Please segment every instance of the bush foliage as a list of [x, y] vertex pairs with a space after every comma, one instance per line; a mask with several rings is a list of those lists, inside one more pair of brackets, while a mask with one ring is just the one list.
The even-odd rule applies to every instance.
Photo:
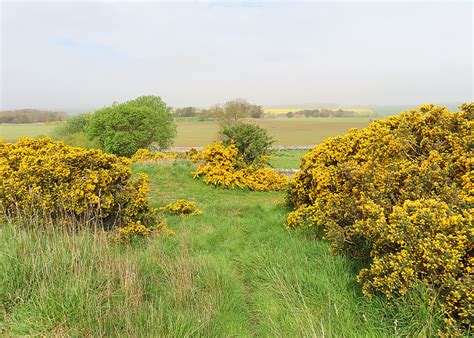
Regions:
[[269, 147], [274, 143], [274, 139], [268, 134], [267, 130], [255, 124], [243, 123], [238, 123], [236, 124], [226, 125], [221, 128], [220, 132], [224, 145], [227, 146], [234, 144], [237, 148], [239, 152], [239, 157], [244, 161], [246, 165], [261, 164], [259, 162], [267, 153]]
[[359, 131], [353, 130], [345, 136], [332, 138], [314, 148], [303, 159], [300, 170], [291, 181], [288, 198], [294, 209], [288, 216], [287, 223], [290, 227], [310, 227], [316, 231], [322, 228], [337, 251], [345, 251], [356, 257], [369, 260], [370, 265], [359, 272], [357, 279], [362, 283], [363, 291], [368, 297], [380, 292], [392, 299], [405, 295], [419, 285], [432, 289], [442, 302], [447, 324], [468, 327], [474, 319], [474, 249], [473, 238], [474, 234], [472, 205], [474, 201], [473, 172], [473, 125], [474, 103], [462, 105], [460, 112], [450, 112], [442, 107], [427, 105], [405, 112], [398, 116], [375, 122], [368, 127]]
[[0, 143], [0, 216], [12, 223], [23, 225], [51, 226], [70, 225], [74, 227], [83, 227], [112, 229], [117, 228], [147, 228], [146, 234], [156, 230], [157, 222], [154, 211], [147, 202], [148, 185], [146, 175], [139, 175], [133, 179], [129, 159], [106, 154], [99, 150], [85, 149], [67, 146], [62, 142], [54, 142], [47, 138], [39, 139], [22, 138], [16, 143]]
[[197, 204], [197, 202], [193, 201], [188, 201], [184, 199], [178, 199], [176, 202], [168, 204], [161, 208], [160, 209], [160, 210], [165, 211], [167, 211], [175, 215], [180, 216], [189, 216], [200, 215], [203, 213], [202, 210], [196, 208]]
[[195, 148], [191, 148], [189, 151], [183, 152], [152, 152], [147, 149], [140, 149], [131, 157], [132, 163], [139, 162], [148, 162], [173, 161], [177, 159], [186, 159], [194, 162], [196, 157], [198, 156], [198, 152]]
[[210, 184], [227, 188], [246, 188], [256, 191], [266, 191], [281, 190], [285, 188], [288, 179], [285, 175], [281, 175], [271, 169], [262, 167], [267, 161], [263, 158], [258, 161], [259, 165], [253, 165], [247, 166], [243, 160], [239, 155], [239, 152], [236, 146], [232, 144], [227, 147], [221, 143], [214, 143], [204, 148], [199, 154], [198, 162], [199, 166], [196, 171], [194, 177], [197, 178], [201, 176], [205, 176], [204, 181], [206, 184]]
[[176, 134], [176, 126], [173, 121], [173, 116], [172, 109], [165, 104], [159, 97], [153, 96], [143, 96], [136, 99], [120, 104], [115, 104], [101, 109], [97, 111], [92, 115], [87, 132], [90, 139], [96, 141], [102, 150], [121, 156], [131, 156], [139, 149], [148, 147], [154, 145], [158, 148], [166, 148], [170, 146]]

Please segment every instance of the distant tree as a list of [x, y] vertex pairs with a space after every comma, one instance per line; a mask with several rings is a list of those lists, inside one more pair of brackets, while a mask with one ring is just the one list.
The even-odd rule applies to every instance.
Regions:
[[176, 109], [175, 111], [175, 115], [181, 117], [192, 117], [196, 116], [197, 109], [195, 107], [189, 106], [190, 107], [185, 107]]
[[263, 110], [262, 106], [251, 104], [250, 103], [249, 110], [249, 114], [251, 118], [261, 118], [263, 115]]
[[250, 117], [250, 104], [244, 99], [236, 99], [226, 102], [224, 105], [224, 111], [222, 116], [222, 120], [224, 124], [229, 125], [237, 122], [242, 119]]
[[222, 118], [223, 114], [224, 114], [224, 110], [219, 104], [209, 107], [211, 108], [201, 110], [200, 115], [201, 117], [210, 118]]
[[61, 112], [47, 111], [35, 109], [18, 109], [20, 110], [6, 111], [0, 111], [0, 123], [16, 123], [20, 124], [33, 123], [37, 123], [58, 122], [63, 121], [67, 119], [67, 115], [65, 112]]
[[261, 157], [266, 154], [269, 147], [274, 143], [274, 139], [268, 134], [267, 130], [255, 124], [243, 123], [235, 123], [230, 125], [225, 125], [221, 127], [220, 134], [225, 145], [227, 146], [233, 143], [237, 147], [242, 158], [247, 165], [255, 164], [260, 165]]
[[287, 112], [286, 116], [287, 114], [287, 118], [293, 118], [294, 116], [294, 112], [288, 111], [290, 112]]
[[165, 148], [171, 145], [176, 133], [176, 127], [173, 121], [172, 109], [163, 102], [160, 97], [154, 96], [143, 96], [136, 99], [120, 104], [115, 104], [111, 106], [105, 107], [95, 112], [92, 117], [88, 129], [88, 135], [90, 139], [96, 141], [102, 150], [121, 156], [132, 156], [139, 148], [145, 148], [155, 145], [159, 148]]
[[221, 119], [224, 125], [229, 125], [238, 122], [239, 120], [251, 117], [254, 118], [259, 118], [263, 116], [263, 110], [261, 106], [256, 105], [248, 103], [245, 99], [235, 99], [225, 103], [223, 107], [223, 113]]

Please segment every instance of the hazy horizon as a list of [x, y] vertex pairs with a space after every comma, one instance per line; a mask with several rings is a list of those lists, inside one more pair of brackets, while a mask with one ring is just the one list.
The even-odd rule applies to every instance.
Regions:
[[328, 103], [353, 106], [464, 102], [473, 100], [472, 31], [473, 4], [469, 2], [377, 3], [372, 2], [300, 3], [237, 2], [123, 3], [90, 2], [86, 3], [3, 3], [1, 7], [1, 87], [0, 110], [27, 108], [72, 111], [87, 110], [145, 95], [158, 95], [168, 104], [175, 107], [192, 105], [203, 107], [240, 97], [264, 106]]

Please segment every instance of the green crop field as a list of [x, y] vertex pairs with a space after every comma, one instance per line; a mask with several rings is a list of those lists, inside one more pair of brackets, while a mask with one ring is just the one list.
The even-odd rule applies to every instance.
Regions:
[[99, 336], [232, 337], [236, 336], [279, 337], [334, 337], [435, 336], [439, 326], [429, 304], [417, 298], [389, 303], [376, 296], [372, 301], [363, 296], [354, 278], [359, 267], [346, 257], [332, 254], [326, 241], [285, 229], [284, 224], [287, 210], [284, 192], [255, 192], [214, 188], [192, 178], [193, 167], [184, 161], [172, 164], [152, 165], [139, 164], [132, 166], [135, 173], [143, 172], [149, 175], [151, 188], [149, 197], [154, 206], [162, 206], [179, 198], [197, 201], [203, 215], [180, 218], [167, 215], [167, 222], [176, 235], [172, 237], [158, 237], [124, 246], [114, 244], [104, 232], [33, 229], [9, 226], [0, 227], [0, 269], [0, 295], [3, 305], [0, 327], [4, 336]]
[[[324, 140], [325, 138], [344, 134], [351, 128], [362, 128], [367, 126], [371, 120], [370, 118], [303, 118], [298, 119], [277, 118], [273, 119], [251, 119], [250, 122], [255, 123], [267, 129], [271, 135], [275, 138], [277, 145], [284, 145], [317, 144]], [[178, 133], [173, 146], [205, 146], [218, 138], [219, 121], [177, 121]], [[9, 142], [14, 141], [22, 136], [27, 136], [34, 137], [42, 135], [50, 135], [55, 124], [32, 124], [12, 125], [0, 124], [0, 138]]]
[[50, 135], [52, 131], [57, 124], [43, 124], [40, 123], [36, 124], [0, 124], [0, 137], [3, 141], [10, 142], [14, 141], [23, 136], [33, 137], [42, 136], [46, 136]]
[[[277, 145], [296, 145], [317, 144], [324, 140], [325, 138], [345, 134], [352, 128], [362, 128], [367, 126], [371, 120], [370, 118], [306, 118], [297, 119], [278, 118], [274, 119], [253, 119], [249, 121], [267, 129], [271, 135], [275, 138]], [[219, 122], [215, 121], [206, 121], [202, 122], [196, 121], [191, 122], [178, 122], [178, 134], [174, 144], [177, 146], [201, 146], [206, 145], [218, 138]]]

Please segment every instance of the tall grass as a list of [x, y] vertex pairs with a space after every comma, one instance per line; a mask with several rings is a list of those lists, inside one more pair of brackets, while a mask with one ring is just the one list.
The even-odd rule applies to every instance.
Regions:
[[326, 242], [285, 230], [283, 226], [285, 212], [284, 194], [279, 192], [263, 193], [213, 188], [191, 178], [192, 167], [184, 163], [169, 165], [135, 165], [134, 172], [146, 172], [151, 178], [152, 189], [150, 197], [157, 207], [181, 198], [198, 201], [204, 215], [185, 218], [168, 217], [169, 226], [177, 233], [175, 237], [164, 237], [122, 245], [114, 244], [105, 232], [52, 230], [43, 232], [6, 225], [0, 229], [0, 285], [0, 295], [3, 306], [3, 330], [8, 335], [37, 335], [182, 336], [378, 336], [434, 335], [440, 327], [435, 305], [426, 302], [421, 290], [403, 303], [389, 304], [378, 298], [371, 300], [364, 298], [354, 280], [356, 268], [346, 257], [332, 255]]

